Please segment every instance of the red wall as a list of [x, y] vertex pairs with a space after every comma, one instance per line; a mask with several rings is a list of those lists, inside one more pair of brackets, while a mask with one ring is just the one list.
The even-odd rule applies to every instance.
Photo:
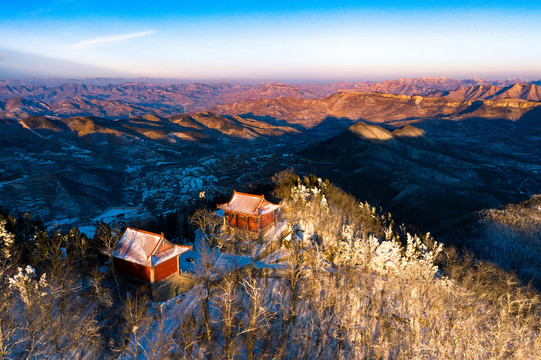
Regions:
[[258, 217], [254, 216], [250, 216], [248, 220], [248, 229], [255, 232], [259, 231], [259, 227], [258, 224], [259, 220]]
[[[229, 226], [236, 227], [242, 229], [246, 229], [251, 231], [256, 232], [265, 227], [274, 223], [274, 212], [266, 214], [258, 218], [257, 216], [251, 216], [228, 211], [225, 212], [226, 222]], [[258, 226], [258, 221], [260, 222], [260, 226]]]
[[178, 257], [175, 257], [159, 264], [154, 267], [154, 281], [156, 282], [176, 272], [178, 273]]
[[274, 212], [272, 212], [262, 216], [260, 221], [261, 229], [265, 228], [265, 227], [273, 224], [274, 222]]
[[141, 281], [150, 283], [151, 281], [150, 268], [134, 263], [119, 258], [113, 257], [113, 263], [115, 270], [116, 270], [130, 277], [137, 279]]
[[237, 227], [243, 229], [248, 229], [248, 216], [246, 215], [241, 214], [237, 214]]
[[237, 227], [237, 225], [236, 214], [232, 212], [226, 211], [225, 213], [226, 221], [229, 226]]

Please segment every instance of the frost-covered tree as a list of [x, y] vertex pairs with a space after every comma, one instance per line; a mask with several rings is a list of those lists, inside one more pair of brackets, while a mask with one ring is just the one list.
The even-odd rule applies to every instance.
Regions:
[[123, 311], [122, 315], [125, 321], [123, 330], [124, 338], [124, 345], [122, 348], [132, 359], [137, 359], [144, 353], [144, 349], [141, 344], [141, 339], [148, 333], [149, 329], [150, 317], [147, 312], [148, 308], [148, 301], [145, 297], [137, 295], [135, 296], [128, 295], [123, 302]]
[[223, 344], [223, 357], [227, 360], [235, 359], [238, 354], [240, 345], [239, 338], [240, 332], [238, 323], [241, 312], [240, 302], [241, 300], [238, 291], [238, 280], [236, 276], [230, 273], [225, 275], [218, 286], [216, 306], [219, 311], [219, 320]]
[[244, 342], [248, 360], [252, 360], [256, 357], [255, 350], [257, 340], [262, 338], [263, 335], [269, 324], [271, 313], [267, 310], [267, 306], [265, 296], [265, 292], [258, 279], [249, 276], [243, 281], [242, 285], [246, 294], [244, 307], [245, 313], [242, 330], [245, 340]]
[[15, 249], [15, 235], [10, 232], [6, 229], [7, 221], [6, 219], [0, 218], [0, 259], [10, 259], [13, 257]]
[[98, 332], [98, 327], [92, 313], [87, 304], [74, 287], [66, 291], [58, 284], [54, 278], [49, 278], [44, 272], [39, 278], [31, 265], [23, 269], [19, 268], [18, 273], [9, 278], [10, 288], [14, 297], [20, 301], [23, 307], [19, 320], [23, 324], [18, 335], [20, 336], [18, 352], [26, 354], [30, 357], [46, 356], [69, 356], [82, 355], [86, 352], [93, 353], [99, 348], [100, 338]]

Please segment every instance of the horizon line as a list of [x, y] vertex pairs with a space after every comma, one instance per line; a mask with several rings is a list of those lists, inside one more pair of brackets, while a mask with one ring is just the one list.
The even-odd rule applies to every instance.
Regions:
[[389, 81], [409, 80], [438, 79], [453, 81], [476, 81], [499, 82], [519, 82], [528, 83], [541, 81], [541, 76], [538, 78], [526, 78], [519, 76], [503, 78], [486, 78], [473, 75], [475, 76], [468, 77], [429, 76], [384, 78], [375, 80], [373, 79], [352, 79], [348, 80], [342, 79], [294, 79], [284, 80], [257, 78], [197, 78], [163, 77], [141, 76], [134, 77], [114, 76], [69, 77], [52, 76], [48, 77], [34, 76], [24, 77], [0, 78], [0, 82], [21, 82], [28, 81], [32, 82], [51, 81], [80, 82], [87, 81], [101, 81], [114, 80], [115, 82], [137, 82], [152, 83], [152, 81], [192, 84], [197, 83], [263, 83], [267, 84], [276, 83], [280, 83], [292, 85], [309, 84], [325, 84], [348, 83], [361, 83], [365, 82], [374, 83], [379, 83]]

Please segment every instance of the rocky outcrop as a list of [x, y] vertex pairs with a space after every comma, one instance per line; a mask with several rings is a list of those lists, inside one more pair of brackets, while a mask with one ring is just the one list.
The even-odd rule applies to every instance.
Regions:
[[457, 89], [453, 91], [449, 91], [434, 93], [433, 96], [438, 96], [453, 99], [475, 100], [484, 99], [517, 99], [541, 102], [541, 86], [534, 84], [521, 84], [517, 83], [509, 86], [479, 85], [469, 87], [461, 86]]
[[218, 106], [213, 112], [220, 114], [248, 115], [261, 118], [270, 117], [309, 128], [315, 127], [329, 118], [344, 118], [375, 123], [382, 123], [405, 122], [410, 123], [429, 118], [444, 118], [456, 120], [477, 117], [506, 119], [515, 121], [533, 109], [541, 108], [541, 103], [529, 101], [512, 99], [486, 100], [459, 100], [437, 97], [429, 97], [386, 94], [374, 92], [367, 93], [349, 92], [340, 92], [321, 100], [285, 98], [247, 101]]

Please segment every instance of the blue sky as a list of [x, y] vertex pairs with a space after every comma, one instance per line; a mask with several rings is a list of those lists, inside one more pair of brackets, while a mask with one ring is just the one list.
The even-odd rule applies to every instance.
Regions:
[[0, 3], [0, 78], [27, 77], [155, 77], [191, 80], [274, 80], [294, 82], [380, 80], [404, 77], [443, 76], [458, 78], [482, 77], [492, 79], [520, 78], [541, 79], [541, 6], [531, 1], [385, 1], [384, 5], [360, 1], [274, 1], [267, 3], [252, 1], [117, 1], [86, 0], [20, 1]]

